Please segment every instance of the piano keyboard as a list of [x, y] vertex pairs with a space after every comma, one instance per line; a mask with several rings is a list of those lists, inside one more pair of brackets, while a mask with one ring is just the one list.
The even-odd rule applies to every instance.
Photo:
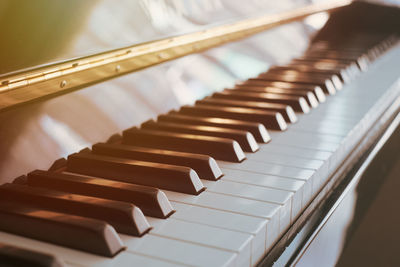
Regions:
[[400, 48], [393, 36], [377, 44], [375, 37], [363, 41], [370, 41], [364, 51], [347, 48], [340, 50], [326, 48], [324, 42], [314, 46], [304, 56], [283, 67], [275, 67], [260, 76], [238, 84], [234, 89], [221, 91], [182, 109], [159, 117], [157, 121], [146, 122], [139, 128], [134, 127], [125, 131], [122, 136], [113, 136], [108, 143], [99, 144], [56, 162], [48, 172], [38, 170], [17, 179], [14, 183], [0, 186], [0, 239], [10, 245], [45, 253], [51, 253], [71, 266], [255, 266], [301, 213], [384, 110], [399, 93], [400, 87], [394, 85], [399, 75], [398, 68], [392, 67], [400, 61]]

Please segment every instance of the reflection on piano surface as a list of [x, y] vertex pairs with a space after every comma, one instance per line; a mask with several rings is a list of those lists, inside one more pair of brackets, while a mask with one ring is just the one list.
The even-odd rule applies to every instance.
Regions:
[[[0, 239], [5, 245], [0, 247], [0, 264], [50, 266], [66, 265], [77, 266], [246, 266], [292, 263], [298, 249], [287, 256], [295, 240], [318, 213], [319, 207], [338, 186], [355, 163], [370, 147], [397, 112], [400, 91], [399, 76], [400, 49], [398, 42], [400, 21], [398, 8], [362, 3], [354, 3], [331, 12], [319, 14], [196, 54], [190, 55], [51, 99], [19, 106], [0, 113], [1, 158], [0, 177]], [[200, 6], [178, 1], [157, 6], [153, 1], [126, 2], [126, 10], [135, 10], [141, 21], [151, 20], [142, 28], [128, 20], [123, 4], [112, 10], [122, 14], [118, 21], [107, 21], [104, 32], [116, 29], [123, 30], [95, 42], [101, 46], [90, 46], [99, 36], [87, 33], [111, 3], [107, 1], [100, 5], [94, 1], [90, 3], [72, 2], [81, 11], [70, 18], [79, 18], [76, 29], [85, 33], [73, 33], [68, 45], [62, 39], [48, 54], [43, 49], [26, 62], [11, 54], [6, 58], [17, 59], [13, 64], [2, 63], [1, 69], [3, 73], [76, 56], [81, 56], [154, 39], [162, 36], [203, 29], [230, 19], [242, 19], [262, 6], [252, 1], [242, 11], [238, 1], [228, 3], [203, 1], [208, 17], [201, 17]], [[69, 52], [58, 54], [54, 49], [63, 45], [68, 46]], [[63, 25], [70, 30], [76, 26], [65, 20]]]

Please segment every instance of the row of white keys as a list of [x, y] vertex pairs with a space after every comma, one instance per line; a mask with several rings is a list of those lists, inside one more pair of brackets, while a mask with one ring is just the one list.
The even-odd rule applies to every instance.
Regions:
[[[320, 186], [318, 180], [320, 180], [319, 175], [323, 176], [327, 174], [327, 168], [324, 160], [309, 158], [304, 158], [293, 156], [286, 156], [281, 154], [265, 153], [260, 153], [264, 148], [276, 143], [279, 150], [280, 145], [278, 140], [284, 140], [285, 133], [277, 132], [274, 137], [272, 133], [272, 140], [270, 144], [266, 144], [260, 145], [260, 151], [256, 153], [247, 154], [248, 159], [239, 164], [232, 164], [228, 162], [218, 162], [225, 174], [226, 179], [233, 179], [230, 177], [235, 177], [234, 181], [241, 182], [258, 181], [272, 175], [278, 179], [282, 177], [281, 179], [298, 179], [302, 181], [300, 186], [297, 190], [301, 189], [301, 193], [306, 197], [299, 202], [299, 195], [294, 192], [297, 200], [293, 200], [292, 211], [291, 215], [292, 219], [296, 218], [300, 212], [311, 199], [316, 190], [311, 187], [314, 182], [316, 187]], [[299, 133], [302, 137], [299, 142], [307, 144], [311, 140], [315, 138], [310, 138], [309, 133]], [[324, 142], [328, 138], [336, 144], [340, 141], [339, 137], [331, 136], [321, 136], [325, 138]], [[330, 154], [323, 154], [326, 160]], [[286, 139], [294, 137], [286, 134]], [[263, 186], [260, 182], [257, 186]], [[283, 189], [289, 191], [289, 187]], [[334, 151], [332, 148], [330, 151]]]
[[[314, 133], [310, 131], [302, 131], [293, 127], [289, 129], [291, 132], [287, 134], [282, 132], [282, 135], [277, 136], [271, 130], [271, 135], [275, 136], [275, 140], [273, 139], [271, 140], [271, 144], [287, 145], [305, 148], [313, 149], [330, 152], [334, 152], [337, 148], [340, 143], [337, 139], [343, 139], [343, 137], [337, 135], [333, 135], [325, 133], [321, 133], [317, 132]], [[313, 142], [309, 141], [313, 138]]]
[[136, 253], [132, 253], [125, 251], [120, 252], [116, 257], [109, 258], [77, 250], [48, 243], [3, 232], [0, 232], [0, 239], [7, 244], [44, 253], [50, 253], [63, 261], [68, 266], [85, 266], [108, 267], [112, 267], [145, 266], [184, 266], [175, 261], [170, 261], [160, 260], [155, 257], [150, 257]]
[[247, 160], [251, 161], [255, 161], [264, 162], [266, 161], [270, 163], [275, 163], [287, 166], [296, 167], [315, 170], [320, 168], [322, 166], [323, 162], [322, 160], [306, 159], [301, 158], [293, 156], [287, 156], [276, 154], [271, 154], [263, 153], [263, 155], [257, 154], [251, 154], [247, 155]]
[[[235, 263], [238, 266], [251, 266], [252, 264], [252, 244], [253, 234], [239, 232], [202, 224], [190, 222], [173, 218], [161, 219], [148, 217], [149, 224], [154, 227], [146, 236], [153, 237], [163, 237], [175, 240], [186, 241], [184, 242], [200, 245], [211, 248], [236, 254]], [[125, 244], [129, 244], [128, 250], [138, 251], [138, 249], [143, 249], [143, 245], [134, 247], [138, 241], [132, 241], [136, 238], [126, 237], [125, 240]], [[151, 253], [157, 253], [155, 250]], [[213, 218], [209, 218], [210, 221]], [[143, 251], [145, 254], [147, 251]]]
[[332, 152], [307, 148], [298, 147], [294, 146], [279, 144], [270, 143], [268, 146], [261, 146], [259, 151], [256, 152], [260, 154], [271, 155], [275, 154], [278, 155], [284, 155], [293, 156], [301, 158], [310, 159], [320, 160], [324, 161], [329, 159], [332, 154]]
[[[68, 264], [75, 266], [121, 267], [136, 266], [221, 266], [250, 266], [250, 262], [238, 262], [237, 253], [190, 242], [186, 242], [180, 239], [170, 238], [155, 234], [147, 234], [142, 237], [136, 237], [119, 234], [127, 249], [112, 258], [103, 257], [81, 251], [55, 245], [27, 238], [6, 233], [0, 232], [0, 239], [7, 240], [8, 244], [45, 253], [50, 253], [62, 259]], [[205, 232], [209, 235], [218, 231], [208, 231]], [[212, 238], [208, 236], [204, 236], [203, 239]], [[231, 232], [237, 235], [240, 232]], [[201, 227], [191, 229], [194, 231]], [[246, 247], [246, 242], [242, 245]], [[228, 238], [227, 242], [232, 240]]]
[[[251, 198], [256, 198], [260, 200], [268, 201], [266, 193], [273, 190], [275, 193], [284, 194], [288, 201], [291, 194], [291, 201], [290, 222], [293, 222], [300, 210], [302, 209], [304, 201], [304, 193], [305, 181], [300, 180], [256, 173], [252, 173], [242, 170], [228, 169], [224, 169], [224, 181], [228, 181], [235, 182], [235, 188], [242, 191], [243, 193]], [[286, 228], [287, 228], [287, 218], [286, 222], [283, 226], [281, 221], [281, 228]], [[267, 190], [262, 190], [262, 188], [269, 189]]]
[[274, 229], [270, 229], [271, 224], [268, 224], [268, 220], [261, 218], [223, 211], [192, 205], [171, 201], [171, 203], [176, 210], [176, 212], [170, 217], [173, 218], [188, 221], [211, 226], [249, 234], [253, 236], [251, 247], [252, 251], [252, 263], [259, 261], [265, 253], [266, 249], [271, 245], [268, 241], [269, 232]]
[[288, 191], [281, 190], [273, 188], [268, 188], [251, 185], [246, 185], [230, 181], [227, 181], [223, 178], [218, 181], [214, 182], [210, 181], [203, 181], [204, 184], [209, 192], [218, 193], [242, 198], [261, 202], [277, 204], [280, 206], [279, 215], [279, 232], [281, 232], [289, 227], [292, 220], [291, 214], [292, 216], [293, 193]]
[[[199, 244], [218, 249], [235, 252], [237, 256], [235, 262], [240, 266], [247, 266], [256, 264], [262, 257], [275, 240], [279, 232], [279, 227], [280, 217], [284, 217], [278, 205], [274, 204], [271, 211], [271, 203], [262, 203], [259, 201], [246, 201], [233, 195], [213, 194], [210, 189], [210, 192], [204, 192], [198, 196], [193, 196], [166, 191], [167, 196], [171, 199], [178, 198], [180, 202], [171, 201], [177, 211], [169, 219], [164, 220], [148, 218], [149, 222], [154, 226], [154, 230], [148, 235], [162, 236], [178, 240]], [[231, 193], [236, 194], [241, 193], [231, 185], [236, 184], [228, 181], [224, 182], [226, 186], [230, 183]], [[284, 202], [284, 192], [279, 192], [280, 194], [275, 193], [276, 201]], [[242, 209], [252, 205], [252, 210], [245, 212], [249, 215], [244, 215]], [[273, 193], [270, 188], [261, 188], [265, 190], [258, 194]], [[266, 219], [266, 216], [271, 216], [270, 220]], [[208, 201], [203, 201], [206, 196]], [[290, 206], [290, 201], [286, 201]], [[290, 196], [291, 193], [285, 193]], [[241, 207], [244, 203], [245, 207]]]
[[[174, 192], [166, 191], [167, 197], [173, 202], [177, 202], [181, 204], [190, 205], [201, 208], [212, 209], [216, 212], [220, 212], [220, 217], [223, 214], [233, 214], [260, 219], [265, 223], [266, 234], [263, 238], [263, 243], [264, 253], [278, 237], [280, 224], [280, 217], [286, 217], [282, 214], [281, 205], [275, 203], [271, 203], [250, 199], [225, 194], [209, 192], [207, 189], [206, 191], [197, 196], [188, 195]], [[260, 258], [259, 250], [255, 246], [252, 250], [252, 264], [255, 264]], [[224, 226], [221, 225], [219, 220], [213, 221], [213, 216], [203, 217], [203, 220], [207, 221], [214, 226], [219, 227]], [[189, 214], [184, 218], [180, 215], [178, 210], [176, 215], [180, 220], [193, 221], [193, 217]], [[252, 233], [255, 237], [264, 231], [261, 227], [260, 230]], [[252, 245], [256, 245], [259, 241], [258, 237], [252, 241]], [[258, 228], [258, 224], [255, 225], [246, 227]]]
[[[325, 135], [346, 136], [352, 128], [352, 126], [350, 126], [343, 124], [337, 124], [338, 126], [336, 127], [332, 124], [328, 125], [327, 123], [323, 124], [312, 123], [306, 123], [304, 124], [298, 123], [291, 126], [289, 130], [293, 130], [301, 132], [307, 132]], [[336, 147], [334, 143], [329, 142], [325, 142], [327, 143], [310, 143], [309, 149], [310, 148], [315, 148], [316, 146], [320, 147], [320, 144], [326, 144], [322, 147], [327, 151], [335, 151], [337, 147]], [[296, 140], [290, 139], [292, 140], [290, 144], [295, 144]]]
[[247, 171], [249, 176], [253, 173], [271, 175], [281, 177], [296, 179], [304, 182], [304, 189], [303, 194], [305, 194], [305, 201], [308, 202], [311, 196], [313, 187], [317, 182], [318, 177], [315, 176], [315, 172], [313, 170], [294, 167], [290, 167], [273, 163], [253, 161], [249, 161], [245, 160], [245, 161], [239, 164], [235, 165], [228, 162], [218, 162], [223, 172], [228, 172], [229, 169]]

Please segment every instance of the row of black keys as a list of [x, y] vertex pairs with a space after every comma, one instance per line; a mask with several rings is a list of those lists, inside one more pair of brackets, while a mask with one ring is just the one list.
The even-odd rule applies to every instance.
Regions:
[[122, 136], [115, 135], [106, 143], [101, 143], [56, 162], [49, 171], [36, 170], [10, 184], [0, 185], [0, 230], [87, 251], [106, 256], [112, 256], [122, 250], [123, 246], [113, 228], [118, 232], [138, 236], [147, 233], [151, 228], [143, 214], [159, 218], [168, 218], [174, 211], [166, 196], [157, 188], [196, 195], [206, 190], [200, 179], [217, 180], [223, 175], [214, 158], [238, 163], [245, 159], [244, 151], [253, 152], [258, 150], [258, 143], [267, 143], [270, 139], [266, 129], [285, 130], [288, 123], [296, 122], [296, 112], [308, 113], [311, 108], [326, 100], [324, 96], [333, 94], [358, 73], [367, 67], [368, 63], [391, 45], [395, 39], [389, 38], [368, 50], [343, 49], [339, 51], [324, 48], [310, 51], [304, 59], [298, 59], [284, 67], [275, 67], [255, 78], [196, 102], [196, 106], [186, 106], [177, 111], [159, 116], [157, 121], [148, 121], [139, 128], [134, 127], [125, 131]]

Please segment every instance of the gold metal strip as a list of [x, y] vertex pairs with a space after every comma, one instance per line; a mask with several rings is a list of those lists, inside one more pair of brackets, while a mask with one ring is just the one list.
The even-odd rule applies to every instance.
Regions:
[[215, 27], [202, 31], [155, 41], [99, 54], [66, 62], [56, 64], [5, 77], [0, 82], [0, 112], [15, 106], [42, 98], [61, 94], [128, 73], [193, 53], [205, 50], [225, 43], [244, 38], [279, 25], [295, 21], [316, 13], [328, 11], [351, 4], [352, 0], [338, 0], [320, 4], [314, 4], [277, 14], [269, 14], [261, 17], [248, 19], [233, 23]]

